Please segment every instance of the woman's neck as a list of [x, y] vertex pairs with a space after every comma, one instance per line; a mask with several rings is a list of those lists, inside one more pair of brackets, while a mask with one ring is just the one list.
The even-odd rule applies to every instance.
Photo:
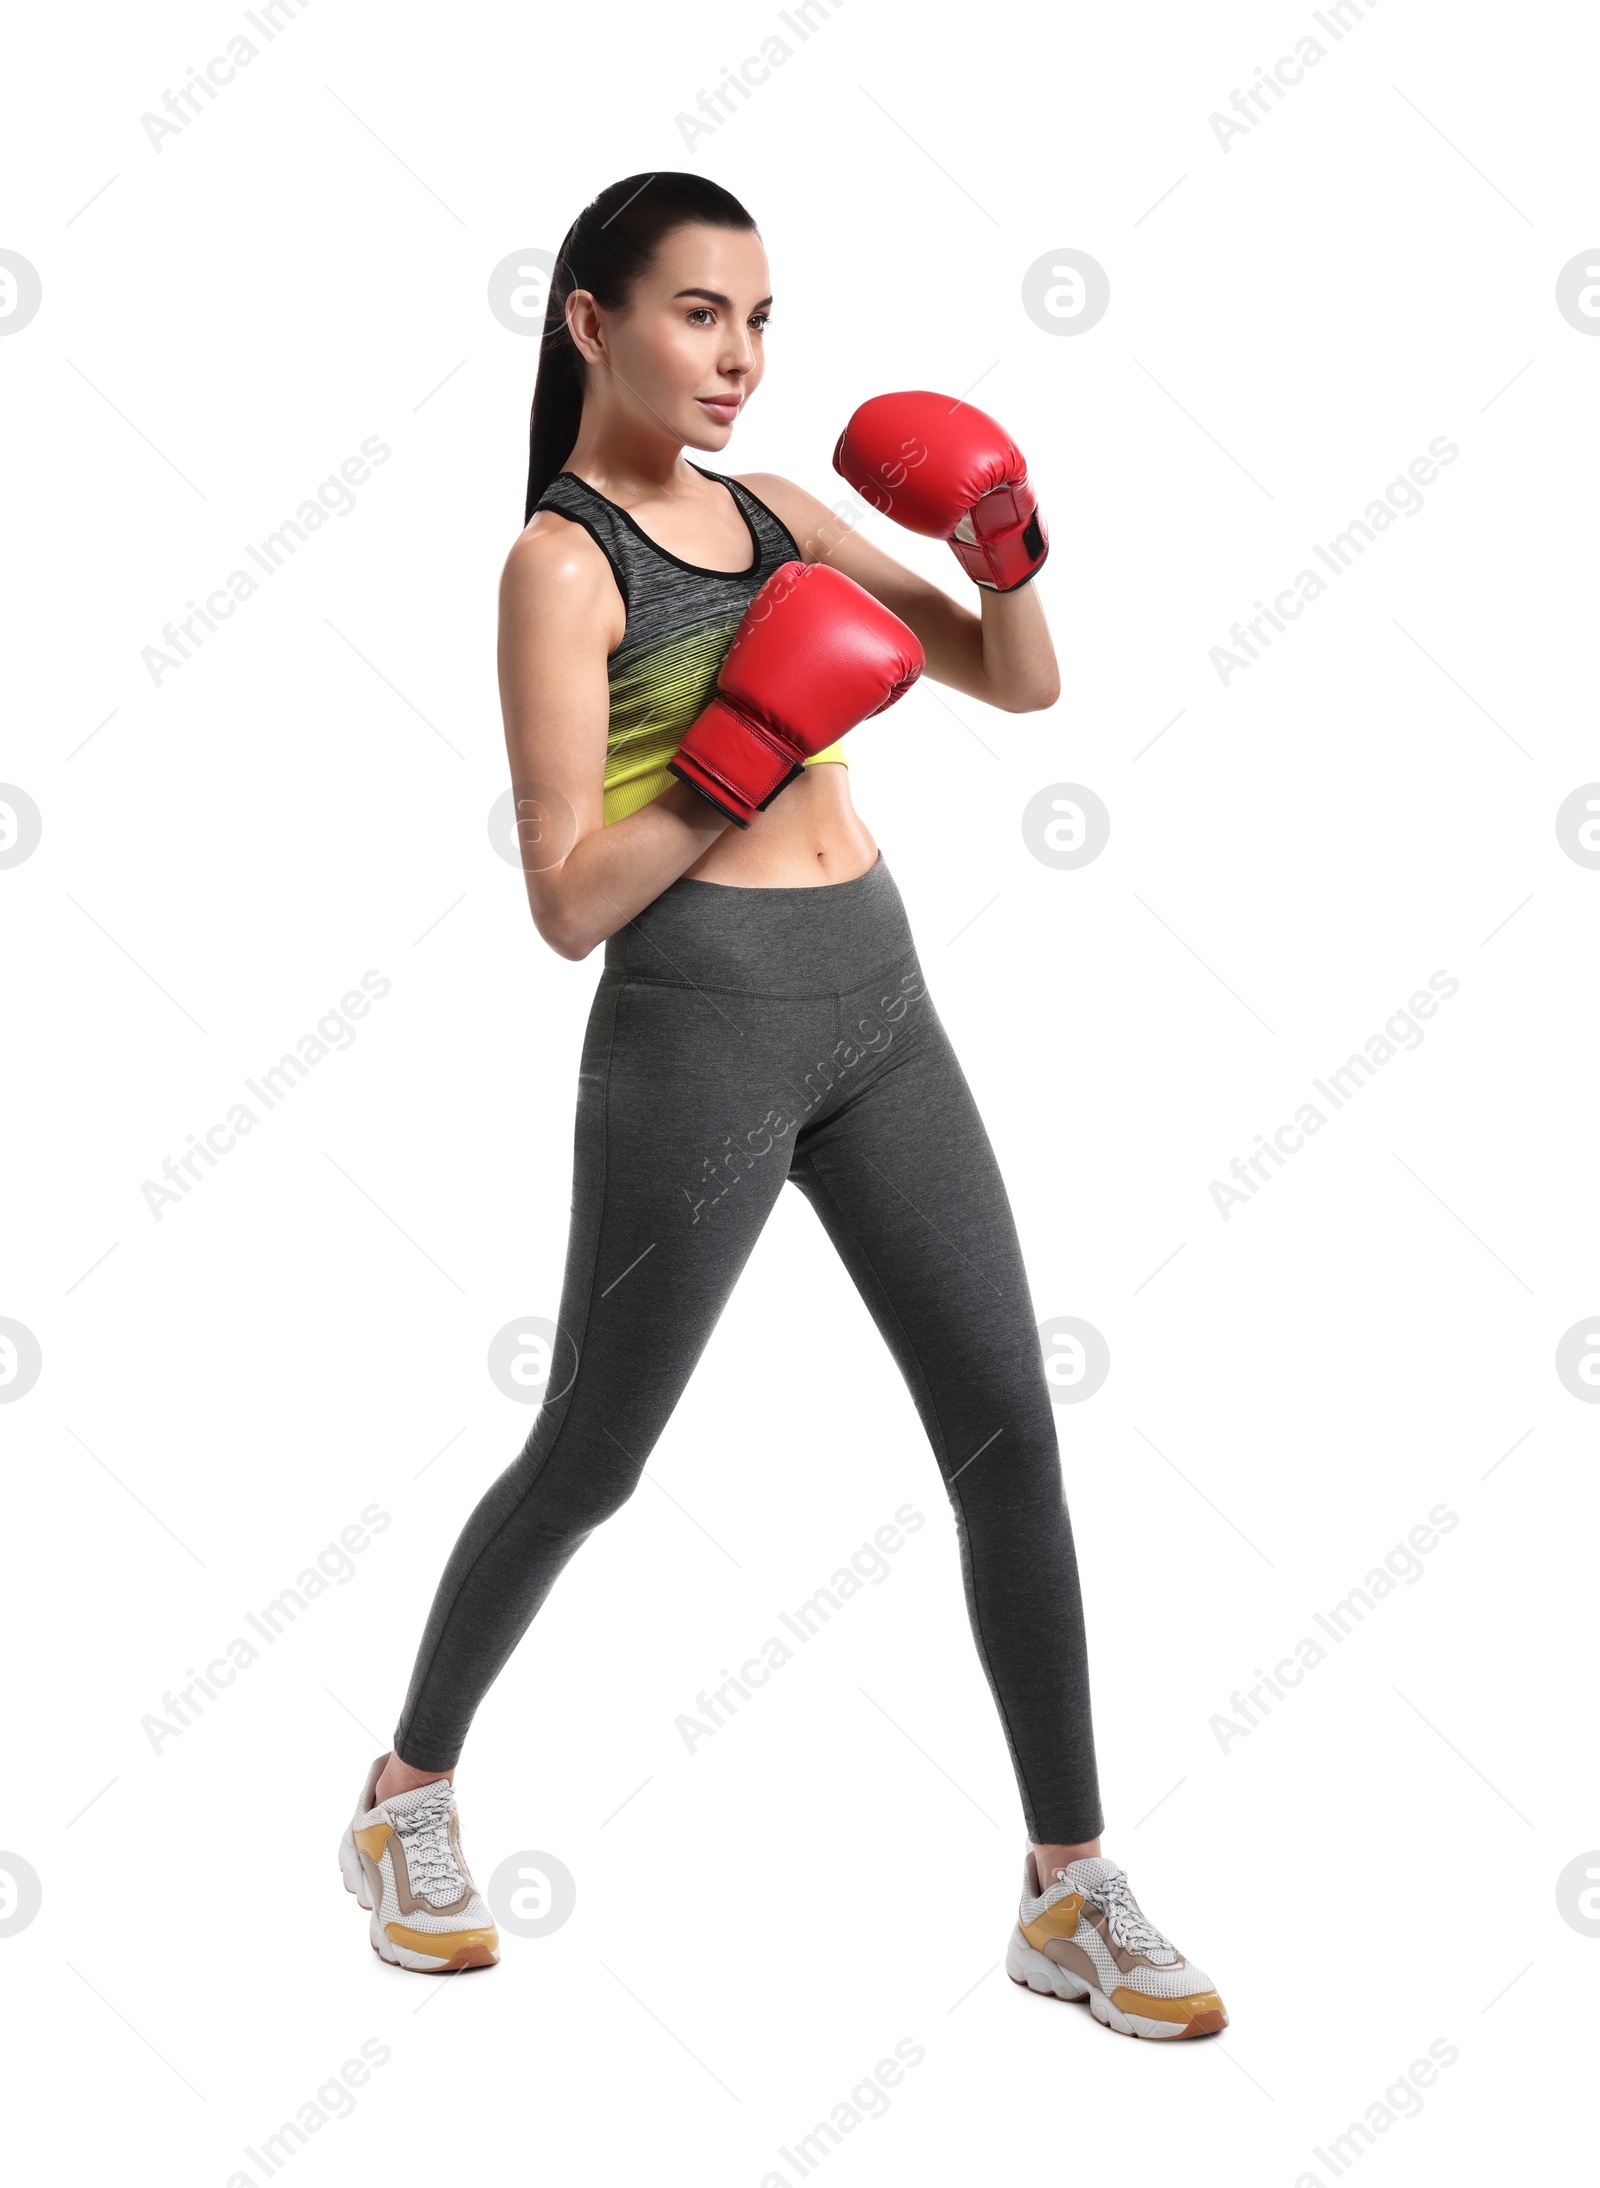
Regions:
[[695, 491], [702, 485], [686, 461], [681, 442], [669, 438], [652, 418], [640, 419], [619, 403], [602, 396], [585, 400], [577, 437], [564, 466], [620, 504], [661, 499]]

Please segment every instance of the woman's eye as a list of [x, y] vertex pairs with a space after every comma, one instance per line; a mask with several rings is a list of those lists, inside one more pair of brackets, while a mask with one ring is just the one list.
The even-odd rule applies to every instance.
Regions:
[[693, 307], [687, 315], [691, 324], [707, 324], [712, 323], [714, 316], [711, 307]]
[[756, 332], [763, 333], [767, 330], [770, 322], [770, 314], [763, 312], [752, 315], [749, 324]]

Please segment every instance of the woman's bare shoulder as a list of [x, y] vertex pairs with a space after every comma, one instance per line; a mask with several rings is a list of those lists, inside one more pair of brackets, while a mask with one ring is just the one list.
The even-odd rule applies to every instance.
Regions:
[[537, 509], [510, 547], [504, 570], [521, 585], [572, 584], [597, 573], [610, 577], [610, 567], [604, 554], [584, 526], [552, 509]]
[[503, 610], [538, 620], [559, 618], [567, 628], [591, 626], [612, 647], [619, 642], [626, 613], [608, 558], [583, 526], [551, 510], [537, 510], [509, 549], [503, 569], [500, 590]]

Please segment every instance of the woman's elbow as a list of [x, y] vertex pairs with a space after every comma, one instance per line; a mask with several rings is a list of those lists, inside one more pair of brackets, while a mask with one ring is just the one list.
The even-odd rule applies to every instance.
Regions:
[[535, 913], [535, 926], [542, 940], [559, 956], [569, 961], [578, 962], [589, 956], [602, 938], [566, 921], [557, 914], [540, 915]]
[[570, 888], [559, 864], [525, 873], [529, 909], [539, 938], [557, 955], [574, 963], [588, 956], [605, 936], [594, 929], [592, 908], [586, 909], [581, 892]]
[[1001, 710], [1015, 714], [1021, 714], [1047, 710], [1057, 702], [1061, 693], [1060, 676], [1052, 676], [1047, 680], [1033, 684], [1006, 696], [1000, 703]]
[[540, 876], [540, 887], [529, 876], [529, 908], [539, 937], [557, 956], [576, 962], [588, 956], [601, 938], [584, 919], [578, 906], [565, 901], [564, 892], [547, 887], [548, 877]]

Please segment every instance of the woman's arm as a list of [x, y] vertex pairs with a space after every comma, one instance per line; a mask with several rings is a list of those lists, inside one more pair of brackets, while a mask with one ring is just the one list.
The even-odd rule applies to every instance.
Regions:
[[776, 512], [793, 534], [806, 561], [824, 560], [855, 581], [909, 625], [925, 649], [927, 676], [1006, 712], [1029, 712], [1052, 706], [1061, 691], [1057, 661], [1035, 584], [1002, 595], [977, 587], [982, 610], [978, 615], [877, 547], [805, 490], [774, 474], [747, 474], [739, 480]]
[[502, 711], [528, 898], [538, 933], [563, 958], [582, 959], [684, 873], [730, 823], [688, 785], [676, 782], [641, 811], [609, 826], [603, 824], [603, 786], [609, 706], [606, 657], [620, 639], [626, 615], [605, 556], [581, 528], [549, 512], [540, 512], [512, 547], [501, 580], [498, 658]]

